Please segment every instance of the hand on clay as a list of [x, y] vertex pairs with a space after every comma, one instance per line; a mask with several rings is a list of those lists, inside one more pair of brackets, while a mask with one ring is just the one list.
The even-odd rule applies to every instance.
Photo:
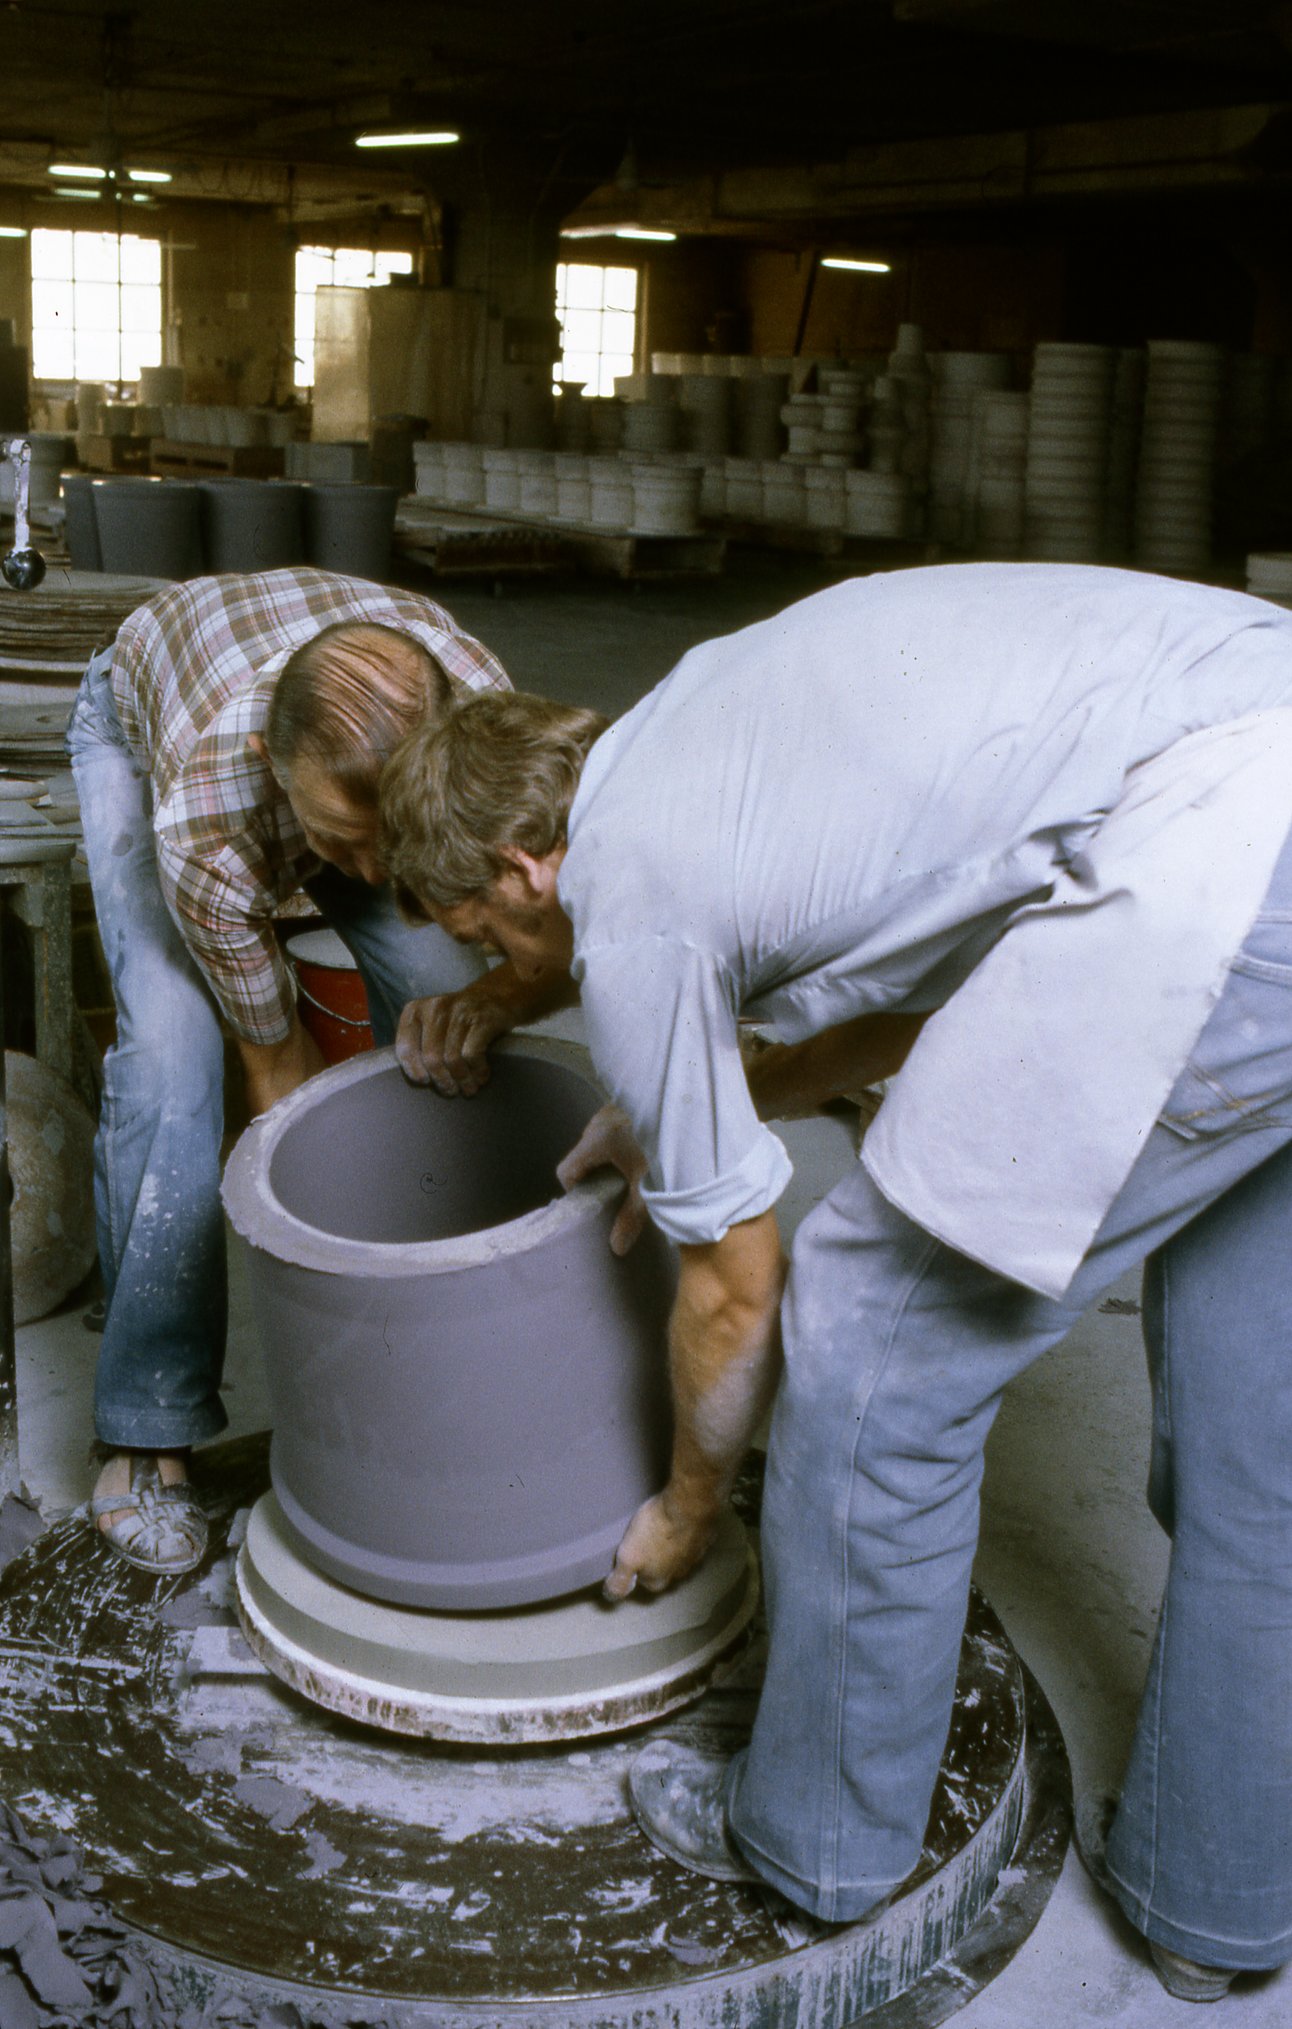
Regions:
[[701, 1561], [716, 1534], [717, 1516], [710, 1507], [690, 1512], [677, 1500], [670, 1486], [647, 1501], [637, 1510], [618, 1548], [613, 1568], [602, 1587], [604, 1598], [616, 1602], [627, 1598], [639, 1583], [646, 1592], [658, 1593], [687, 1576]]
[[628, 1116], [619, 1108], [607, 1104], [591, 1119], [577, 1144], [557, 1167], [557, 1179], [566, 1190], [596, 1169], [608, 1166], [617, 1169], [628, 1183], [628, 1191], [611, 1230], [610, 1246], [617, 1255], [626, 1255], [645, 1228], [648, 1216], [641, 1198], [640, 1186], [648, 1163], [636, 1140]]
[[415, 1084], [430, 1084], [443, 1096], [472, 1096], [488, 1082], [490, 1070], [487, 1054], [489, 1045], [512, 1026], [514, 1016], [490, 990], [487, 976], [458, 992], [411, 1001], [403, 1009], [395, 1041], [396, 1056], [405, 1076]]

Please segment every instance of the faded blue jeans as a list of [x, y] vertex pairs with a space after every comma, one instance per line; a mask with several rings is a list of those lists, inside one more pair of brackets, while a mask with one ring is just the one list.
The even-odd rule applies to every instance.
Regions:
[[729, 1823], [754, 1866], [796, 1903], [829, 1920], [857, 1917], [901, 1882], [917, 1860], [948, 1726], [978, 1522], [983, 1447], [1007, 1381], [1059, 1340], [1124, 1270], [1144, 1261], [1144, 1324], [1155, 1399], [1150, 1503], [1172, 1538], [1168, 1584], [1108, 1859], [1125, 1912], [1147, 1937], [1208, 1965], [1266, 1969], [1292, 1955], [1292, 850], [1286, 846], [1264, 905], [1185, 1069], [1063, 1303], [1041, 1298], [966, 1259], [902, 1217], [857, 1167], [799, 1227], [783, 1312], [786, 1368], [773, 1419], [762, 1521], [771, 1653], [751, 1743], [727, 1775]]
[[[228, 1422], [219, 1394], [227, 1317], [225, 1234], [219, 1194], [225, 1052], [217, 1005], [162, 898], [154, 846], [151, 779], [128, 748], [112, 701], [107, 653], [93, 659], [79, 691], [68, 734], [98, 924], [117, 1007], [117, 1039], [105, 1058], [103, 1099], [95, 1152], [96, 1223], [107, 1313], [96, 1378], [95, 1420], [98, 1437], [115, 1448], [182, 1449], [215, 1436]], [[479, 959], [435, 928], [415, 929], [401, 922], [388, 889], [372, 889], [327, 867], [310, 885], [310, 893], [354, 954], [366, 984], [375, 1040], [390, 1042], [405, 1000], [462, 987], [481, 970]]]

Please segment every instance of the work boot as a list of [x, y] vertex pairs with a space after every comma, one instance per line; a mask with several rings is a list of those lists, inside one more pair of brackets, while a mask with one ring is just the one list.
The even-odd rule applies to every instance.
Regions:
[[638, 1824], [651, 1843], [686, 1869], [711, 1879], [765, 1886], [760, 1876], [749, 1866], [727, 1832], [724, 1799], [727, 1758], [705, 1754], [663, 1739], [652, 1743], [631, 1764], [628, 1780], [630, 1798]]

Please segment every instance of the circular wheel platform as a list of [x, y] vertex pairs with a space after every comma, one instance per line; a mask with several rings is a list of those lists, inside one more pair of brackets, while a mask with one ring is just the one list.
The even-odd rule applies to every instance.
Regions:
[[253, 1508], [235, 1571], [239, 1619], [252, 1650], [274, 1675], [325, 1709], [385, 1730], [440, 1740], [496, 1746], [575, 1740], [636, 1726], [694, 1701], [744, 1636], [758, 1602], [758, 1571], [743, 1524], [730, 1511], [704, 1564], [681, 1584], [658, 1596], [641, 1593], [614, 1607], [591, 1591], [537, 1606], [481, 1614], [443, 1613], [389, 1605], [357, 1594], [317, 1570], [304, 1554], [272, 1490]]
[[[79, 1517], [50, 1529], [0, 1578], [0, 1793], [34, 1828], [57, 1828], [83, 1846], [115, 1916], [135, 1928], [177, 2003], [253, 2011], [292, 2001], [312, 2029], [359, 2023], [365, 2029], [715, 2029], [841, 2029], [863, 2015], [874, 2029], [926, 2029], [963, 2005], [1010, 1958], [1037, 1921], [1059, 1872], [1071, 1820], [1067, 1761], [1051, 1712], [981, 1595], [971, 1603], [951, 1734], [920, 1863], [891, 1906], [872, 1922], [827, 1930], [801, 1918], [772, 1892], [699, 1880], [656, 1853], [636, 1829], [625, 1796], [625, 1772], [644, 1740], [663, 1734], [723, 1752], [741, 1744], [757, 1701], [759, 1639], [694, 1707], [614, 1740], [493, 1751], [385, 1736], [309, 1704], [257, 1665], [237, 1631], [231, 1543], [268, 1483], [265, 1439], [213, 1448], [195, 1461], [213, 1522], [209, 1562], [189, 1578], [156, 1584], [111, 1556]], [[739, 1497], [752, 1522], [759, 1484], [750, 1474]]]

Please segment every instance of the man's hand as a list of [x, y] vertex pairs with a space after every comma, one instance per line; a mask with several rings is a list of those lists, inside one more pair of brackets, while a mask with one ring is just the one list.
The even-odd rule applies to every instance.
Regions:
[[741, 1462], [771, 1400], [780, 1365], [779, 1306], [785, 1269], [774, 1211], [769, 1210], [750, 1220], [737, 1223], [717, 1242], [681, 1246], [678, 1291], [670, 1324], [670, 1371], [674, 1409], [674, 1436], [670, 1478], [662, 1493], [643, 1505], [630, 1522], [602, 1591], [609, 1600], [625, 1599], [638, 1581], [655, 1592], [685, 1576], [708, 1550]]
[[714, 1539], [722, 1504], [700, 1506], [689, 1512], [678, 1503], [671, 1486], [646, 1502], [635, 1513], [617, 1551], [614, 1565], [603, 1585], [603, 1597], [616, 1602], [628, 1597], [639, 1583], [646, 1592], [658, 1593], [687, 1576], [701, 1561]]
[[408, 1002], [402, 1013], [395, 1041], [396, 1058], [409, 1082], [431, 1085], [444, 1096], [472, 1096], [489, 1081], [488, 1048], [500, 1035], [572, 1003], [577, 993], [566, 971], [545, 971], [532, 980], [521, 980], [510, 963], [503, 963], [458, 992]]
[[275, 1045], [257, 1045], [240, 1040], [239, 1048], [243, 1066], [248, 1110], [253, 1117], [266, 1111], [277, 1101], [324, 1067], [324, 1059], [318, 1046], [297, 1017], [293, 1015], [293, 1027], [284, 1041]]
[[414, 1084], [430, 1084], [444, 1096], [472, 1096], [489, 1080], [490, 1070], [487, 1053], [490, 1044], [515, 1024], [504, 999], [489, 991], [488, 974], [458, 992], [411, 1001], [402, 1010], [395, 1041], [396, 1056], [405, 1076]]
[[648, 1163], [636, 1140], [627, 1114], [613, 1105], [606, 1105], [591, 1119], [577, 1144], [557, 1166], [557, 1179], [566, 1190], [600, 1167], [614, 1167], [628, 1182], [628, 1190], [611, 1230], [610, 1243], [613, 1253], [626, 1255], [648, 1223], [640, 1188]]

